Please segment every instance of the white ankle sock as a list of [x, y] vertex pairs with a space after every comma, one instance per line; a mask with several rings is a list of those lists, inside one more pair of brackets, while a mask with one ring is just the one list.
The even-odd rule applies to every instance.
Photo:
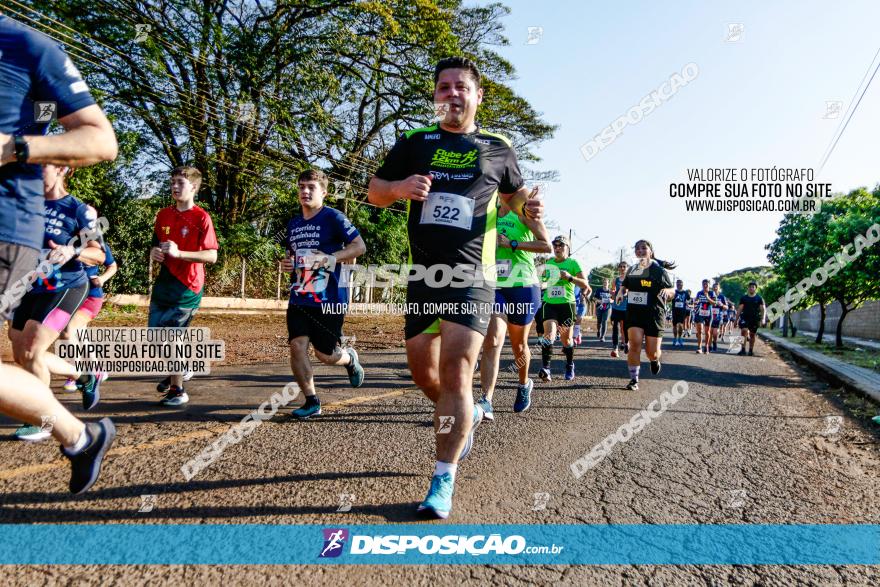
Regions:
[[81, 434], [75, 443], [71, 446], [65, 446], [65, 448], [69, 454], [76, 454], [80, 452], [87, 446], [89, 438], [86, 427], [84, 428]]
[[448, 473], [451, 477], [454, 483], [458, 465], [456, 464], [448, 463], [440, 461], [436, 461], [435, 465], [434, 476], [441, 475]]

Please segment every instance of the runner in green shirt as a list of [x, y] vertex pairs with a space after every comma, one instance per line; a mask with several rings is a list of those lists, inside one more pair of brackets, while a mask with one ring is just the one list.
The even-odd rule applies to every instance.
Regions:
[[483, 397], [478, 403], [483, 408], [485, 420], [494, 421], [494, 415], [491, 401], [494, 393], [506, 330], [509, 334], [514, 358], [510, 371], [517, 371], [520, 378], [513, 412], [524, 412], [530, 407], [533, 382], [528, 376], [531, 354], [526, 343], [531, 324], [538, 310], [541, 294], [539, 277], [534, 262], [535, 253], [549, 253], [551, 249], [547, 232], [542, 220], [522, 219], [504, 202], [499, 208], [497, 224], [496, 268], [497, 280], [494, 305], [488, 331], [484, 340], [482, 359], [480, 363]]
[[543, 381], [551, 382], [550, 364], [558, 325], [566, 363], [565, 380], [574, 380], [573, 343], [573, 326], [575, 319], [575, 285], [581, 288], [589, 298], [592, 291], [577, 261], [570, 257], [570, 244], [567, 238], [560, 235], [552, 241], [554, 257], [548, 260], [542, 280], [548, 283], [543, 298], [543, 304], [538, 318], [544, 325], [544, 338], [539, 340], [542, 347], [542, 367], [538, 375]]

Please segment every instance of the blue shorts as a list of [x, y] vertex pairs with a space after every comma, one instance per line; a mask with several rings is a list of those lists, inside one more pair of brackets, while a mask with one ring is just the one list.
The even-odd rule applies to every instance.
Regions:
[[522, 326], [531, 324], [541, 304], [541, 291], [538, 285], [531, 286], [499, 288], [495, 289], [495, 305], [491, 313], [506, 315], [509, 323]]
[[585, 304], [576, 304], [576, 317], [579, 318], [583, 318], [586, 314], [587, 309]]
[[167, 306], [151, 303], [149, 308], [148, 327], [152, 328], [159, 327], [184, 328], [188, 327], [198, 309], [199, 308], [182, 308], [174, 306]]

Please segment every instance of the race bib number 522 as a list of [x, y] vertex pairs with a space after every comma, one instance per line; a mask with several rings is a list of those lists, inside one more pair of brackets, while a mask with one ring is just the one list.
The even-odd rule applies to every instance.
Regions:
[[428, 193], [428, 198], [423, 204], [420, 220], [420, 224], [436, 224], [468, 230], [472, 227], [475, 205], [475, 200], [454, 194], [439, 192]]

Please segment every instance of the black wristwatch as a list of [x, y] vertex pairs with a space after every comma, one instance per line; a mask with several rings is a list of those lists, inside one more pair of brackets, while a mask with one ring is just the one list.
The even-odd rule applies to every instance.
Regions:
[[569, 275], [567, 279], [571, 284], [573, 281], [573, 277]]
[[17, 163], [27, 163], [29, 156], [29, 145], [23, 136], [14, 136], [14, 149]]
[[513, 252], [514, 251], [515, 251], [519, 245], [518, 241], [514, 240], [511, 240], [510, 242], [510, 246]]

